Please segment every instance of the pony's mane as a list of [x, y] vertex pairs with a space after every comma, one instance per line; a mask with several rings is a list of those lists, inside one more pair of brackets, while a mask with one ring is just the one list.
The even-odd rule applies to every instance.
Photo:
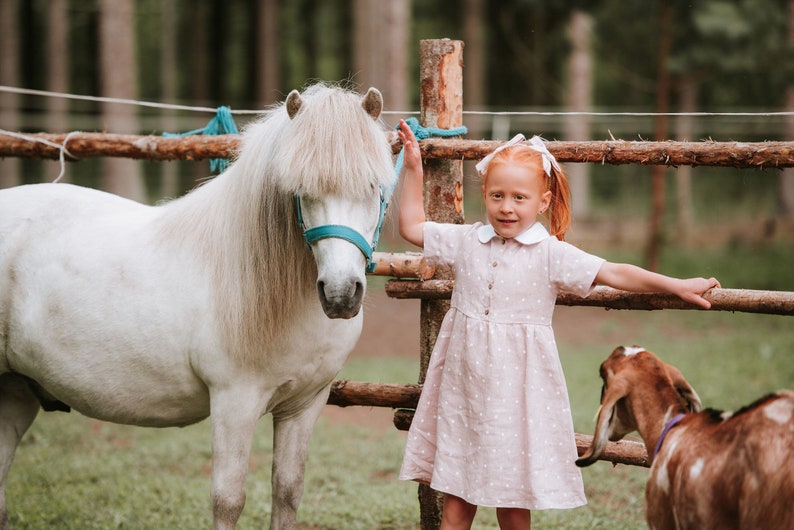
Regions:
[[166, 225], [172, 237], [184, 239], [189, 232], [213, 269], [215, 297], [230, 354], [247, 363], [253, 363], [317, 294], [314, 286], [317, 276], [316, 264], [298, 225], [295, 203], [296, 194], [316, 198], [331, 194], [359, 197], [369, 195], [381, 185], [388, 186], [393, 175], [392, 155], [382, 125], [363, 111], [359, 94], [337, 87], [316, 84], [302, 93], [303, 105], [294, 119], [290, 119], [283, 104], [272, 108], [243, 130], [240, 153], [225, 172], [182, 198], [169, 204], [171, 222]]

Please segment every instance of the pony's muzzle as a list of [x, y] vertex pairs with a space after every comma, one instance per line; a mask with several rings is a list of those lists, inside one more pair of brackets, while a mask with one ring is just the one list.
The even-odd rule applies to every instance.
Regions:
[[342, 280], [331, 282], [327, 282], [323, 280], [317, 280], [317, 289], [321, 305], [326, 316], [333, 319], [348, 319], [356, 316], [360, 311], [365, 290], [363, 282], [358, 280]]

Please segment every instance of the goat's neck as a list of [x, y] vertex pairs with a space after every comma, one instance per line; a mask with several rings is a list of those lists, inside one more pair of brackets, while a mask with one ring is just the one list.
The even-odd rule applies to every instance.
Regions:
[[653, 454], [657, 443], [663, 432], [665, 425], [676, 415], [687, 411], [680, 403], [665, 403], [661, 400], [642, 400], [642, 404], [638, 407], [635, 403], [634, 412], [637, 429], [645, 444], [649, 460], [653, 459]]

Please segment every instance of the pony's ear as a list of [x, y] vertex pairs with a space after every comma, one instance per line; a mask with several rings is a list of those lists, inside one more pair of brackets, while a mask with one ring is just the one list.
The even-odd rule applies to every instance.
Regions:
[[286, 109], [290, 119], [293, 119], [300, 109], [303, 103], [300, 94], [297, 90], [292, 90], [289, 94], [286, 100]]
[[383, 99], [380, 91], [373, 87], [370, 87], [366, 94], [362, 97], [362, 106], [367, 113], [375, 120], [378, 119], [382, 111], [383, 103]]

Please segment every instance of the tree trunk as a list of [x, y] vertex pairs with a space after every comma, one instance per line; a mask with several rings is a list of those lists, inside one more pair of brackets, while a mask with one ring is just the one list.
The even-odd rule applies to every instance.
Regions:
[[[134, 0], [99, 0], [99, 11], [100, 88], [102, 95], [107, 97], [135, 99], [137, 92], [135, 41], [133, 32], [134, 26]], [[138, 201], [146, 200], [143, 180], [140, 173], [139, 162], [110, 158], [103, 161], [102, 188], [106, 191]], [[112, 133], [137, 133], [136, 107], [132, 105], [113, 103], [102, 103], [103, 127]]]
[[[208, 37], [206, 29], [212, 26], [209, 14], [210, 7], [209, 2], [202, 1], [193, 3], [189, 10], [190, 25], [191, 29], [189, 33], [190, 49], [194, 52], [189, 54], [189, 75], [191, 80], [189, 97], [194, 101], [202, 105], [207, 103], [210, 99], [209, 90], [209, 51]], [[200, 182], [210, 174], [209, 164], [205, 163], [192, 164], [191, 170], [192, 178], [187, 187], [193, 187], [189, 184], [194, 184]]]
[[[48, 5], [47, 34], [47, 89], [54, 92], [69, 93], [69, 59], [68, 36], [69, 24], [67, 0], [51, 0]], [[47, 98], [47, 131], [52, 132], [67, 132], [69, 127], [68, 118], [69, 103], [67, 99], [58, 97]], [[60, 164], [52, 164], [47, 172], [45, 180], [51, 181], [59, 176], [61, 169]], [[65, 183], [68, 179], [65, 172], [60, 181]]]
[[357, 83], [365, 90], [371, 86], [378, 88], [383, 94], [386, 109], [405, 110], [409, 107], [407, 82], [408, 68], [408, 37], [410, 33], [410, 2], [382, 2], [378, 0], [355, 0], [353, 10], [354, 31], [353, 50], [353, 64]]
[[280, 61], [280, 29], [279, 19], [280, 13], [278, 0], [264, 0], [257, 3], [258, 19], [256, 34], [257, 48], [256, 52], [257, 60], [257, 91], [256, 98], [261, 108], [273, 104], [279, 99], [281, 86]]
[[[781, 173], [779, 179], [779, 212], [782, 217], [789, 219], [794, 218], [794, 169], [788, 168]], [[785, 140], [794, 141], [794, 81], [790, 81], [786, 89], [785, 102], [785, 111], [792, 113], [786, 116], [784, 124], [785, 129], [783, 132]], [[787, 10], [788, 42], [790, 46], [794, 46], [794, 0], [789, 0]]]
[[[160, 4], [161, 12], [161, 63], [160, 67], [161, 87], [161, 95], [164, 102], [176, 102], [178, 97], [178, 71], [177, 48], [177, 17], [176, 2], [172, 0], [161, 0]], [[162, 164], [160, 184], [160, 198], [174, 198], [181, 194], [179, 174], [179, 165], [171, 163]], [[178, 132], [178, 122], [174, 111], [169, 109], [162, 109], [161, 130], [174, 133]]]
[[[469, 111], [481, 111], [485, 109], [487, 99], [486, 94], [486, 45], [485, 32], [486, 4], [484, 0], [465, 0], [463, 8], [463, 32], [465, 45], [464, 52], [464, 61], [465, 75], [463, 81], [463, 91], [464, 107]], [[485, 137], [486, 123], [483, 116], [471, 115], [467, 118], [468, 138], [479, 139]]]
[[[669, 88], [669, 76], [667, 66], [667, 61], [671, 45], [670, 6], [668, 0], [663, 0], [660, 9], [660, 26], [661, 40], [658, 52], [657, 89], [657, 110], [659, 114], [656, 119], [655, 140], [660, 141], [664, 140], [667, 134], [667, 118], [665, 114], [668, 108]], [[663, 241], [663, 222], [665, 207], [665, 166], [654, 166], [652, 170], [652, 203], [647, 248], [646, 253], [647, 269], [653, 271], [658, 270], [660, 253]]]
[[[0, 0], [0, 84], [8, 86], [19, 86], [19, 28], [17, 12], [17, 0]], [[20, 121], [18, 111], [20, 107], [19, 95], [0, 91], [0, 126], [6, 130], [17, 131], [20, 127]], [[17, 158], [7, 159], [0, 158], [0, 188], [8, 188], [20, 184], [21, 162]]]
[[[688, 247], [692, 241], [691, 235], [694, 226], [693, 219], [692, 190], [692, 166], [682, 166], [676, 169], [677, 222], [678, 235], [677, 239], [683, 246]], [[691, 75], [683, 75], [680, 81], [679, 100], [679, 110], [682, 114], [695, 112], [696, 108], [698, 86], [695, 77]], [[678, 141], [692, 141], [694, 136], [695, 120], [694, 116], [680, 115], [676, 123], [676, 137]]]
[[[592, 16], [584, 11], [572, 10], [568, 28], [568, 36], [572, 49], [568, 63], [568, 75], [565, 109], [572, 112], [585, 112], [591, 110], [592, 76], [592, 47], [591, 32], [593, 24]], [[589, 165], [577, 164], [565, 167], [565, 172], [570, 183], [572, 198], [572, 214], [574, 221], [584, 222], [590, 214], [589, 187]], [[567, 115], [564, 120], [564, 137], [570, 141], [582, 141], [590, 139], [590, 118], [585, 115]]]

